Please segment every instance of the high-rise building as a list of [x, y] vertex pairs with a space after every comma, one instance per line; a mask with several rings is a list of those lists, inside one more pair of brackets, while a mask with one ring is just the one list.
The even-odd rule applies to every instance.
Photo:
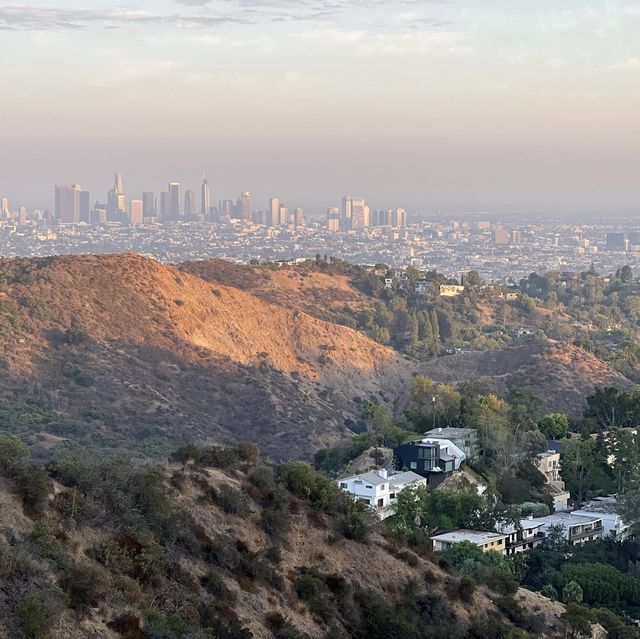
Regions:
[[184, 209], [184, 215], [190, 217], [195, 216], [196, 212], [196, 198], [194, 190], [188, 190], [185, 192]]
[[511, 233], [511, 242], [513, 245], [517, 245], [522, 243], [522, 232], [518, 230], [513, 230]]
[[267, 225], [271, 227], [279, 226], [280, 222], [280, 205], [279, 198], [273, 196], [270, 200], [269, 212], [267, 221]]
[[131, 225], [139, 225], [143, 223], [144, 211], [143, 204], [143, 200], [131, 200], [130, 205], [130, 211], [129, 220]]
[[143, 208], [143, 217], [156, 217], [156, 204], [154, 194], [153, 192], [144, 192], [142, 196]]
[[348, 196], [345, 196], [342, 201], [341, 216], [341, 230], [346, 231], [351, 230], [352, 226], [352, 198]]
[[161, 218], [164, 220], [170, 220], [171, 202], [171, 194], [167, 191], [162, 191], [160, 198], [160, 208]]
[[210, 188], [208, 182], [205, 175], [203, 175], [203, 181], [201, 189], [201, 207], [200, 211], [202, 215], [207, 216], [210, 214], [211, 206], [211, 197]]
[[232, 200], [224, 200], [220, 202], [219, 212], [220, 210], [220, 217], [226, 222], [232, 218], [234, 214], [234, 205]]
[[116, 173], [115, 176], [113, 188], [108, 192], [107, 209], [108, 216], [109, 215], [117, 217], [126, 213], [126, 199], [124, 191], [122, 176], [120, 173]]
[[624, 233], [618, 232], [613, 233], [607, 233], [606, 238], [606, 249], [609, 251], [625, 251], [625, 237]]
[[90, 199], [90, 195], [89, 191], [81, 191], [79, 195], [79, 221], [90, 223], [90, 212], [91, 208]]
[[289, 214], [288, 208], [284, 205], [281, 204], [279, 207], [279, 225], [284, 226], [288, 224], [288, 220]]
[[251, 213], [251, 196], [249, 192], [242, 192], [239, 197], [237, 201], [236, 208], [236, 217], [244, 221], [251, 221], [252, 218]]
[[340, 229], [340, 209], [336, 207], [332, 207], [327, 209], [327, 228], [329, 231], [336, 232]]
[[403, 229], [407, 227], [407, 215], [406, 210], [402, 208], [395, 209], [395, 222], [394, 226]]
[[2, 198], [1, 203], [1, 208], [2, 214], [6, 216], [9, 212], [9, 202], [7, 198]]
[[508, 245], [511, 239], [509, 231], [505, 229], [499, 228], [494, 230], [494, 244], [498, 246], [503, 245]]
[[351, 199], [351, 229], [363, 229], [369, 226], [369, 208], [366, 204], [364, 198], [359, 197]]
[[80, 197], [81, 187], [78, 185], [56, 185], [55, 190], [55, 206], [56, 216], [59, 222], [64, 223], [75, 223], [79, 222], [80, 203]]
[[303, 208], [295, 208], [293, 219], [294, 227], [296, 230], [306, 226], [306, 219]]
[[181, 214], [180, 203], [180, 183], [174, 182], [169, 185], [170, 202], [169, 200], [169, 218], [175, 220], [179, 219]]

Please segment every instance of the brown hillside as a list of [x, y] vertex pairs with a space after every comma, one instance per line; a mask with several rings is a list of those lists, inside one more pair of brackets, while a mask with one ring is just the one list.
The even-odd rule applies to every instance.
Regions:
[[179, 265], [180, 269], [211, 282], [225, 284], [239, 288], [265, 301], [285, 307], [302, 311], [319, 318], [331, 320], [333, 312], [342, 310], [346, 306], [353, 310], [371, 307], [376, 301], [350, 286], [348, 276], [335, 274], [326, 274], [318, 271], [301, 268], [287, 268], [275, 269], [255, 268], [214, 259], [196, 262], [186, 262]]
[[[216, 284], [136, 255], [65, 257], [0, 264], [9, 284], [3, 295], [5, 307], [28, 327], [3, 335], [2, 344], [7, 369], [5, 385], [63, 423], [54, 433], [30, 425], [30, 435], [48, 447], [61, 444], [53, 435], [76, 436], [139, 438], [142, 448], [160, 442], [255, 440], [276, 458], [311, 454], [315, 449], [346, 436], [345, 420], [357, 419], [362, 398], [391, 404], [405, 394], [412, 367], [394, 352], [345, 327], [323, 322], [302, 312], [271, 305], [239, 289]], [[69, 344], [63, 331], [72, 326], [86, 338]]]
[[[84, 475], [80, 490], [72, 477], [88, 468], [75, 459], [63, 466], [70, 474], [65, 483], [57, 482], [38, 516], [23, 514], [20, 496], [11, 481], [0, 481], [0, 502], [8, 508], [8, 515], [0, 520], [0, 552], [3, 570], [0, 597], [0, 636], [20, 639], [35, 636], [51, 639], [148, 639], [155, 637], [205, 637], [202, 633], [179, 634], [152, 632], [151, 628], [214, 626], [222, 632], [206, 636], [263, 639], [282, 637], [317, 639], [362, 637], [364, 606], [369, 600], [392, 614], [409, 600], [420, 603], [411, 612], [433, 628], [450, 628], [452, 637], [479, 636], [473, 629], [500, 628], [501, 634], [515, 629], [504, 608], [510, 600], [480, 584], [464, 601], [460, 595], [460, 575], [439, 567], [436, 555], [422, 548], [411, 549], [399, 538], [379, 530], [358, 541], [344, 537], [337, 517], [282, 489], [278, 493], [287, 506], [280, 516], [285, 523], [277, 535], [265, 532], [265, 512], [273, 512], [273, 506], [267, 506], [270, 484], [260, 489], [251, 480], [252, 467], [225, 470], [173, 464], [154, 470], [102, 465], [99, 473]], [[564, 607], [536, 593], [520, 589], [508, 609], [520, 609], [522, 620], [538, 638], [565, 637]], [[57, 588], [69, 593], [69, 600], [48, 598], [49, 617], [36, 617], [38, 635], [25, 633], [24, 602]], [[148, 486], [143, 496], [161, 498], [162, 504], [150, 509], [148, 501], [140, 500], [141, 520], [118, 507], [127, 496], [140, 494], [140, 482], [147, 478]], [[107, 495], [100, 489], [103, 472], [108, 478], [127, 478]], [[312, 575], [318, 592], [300, 589], [304, 575]], [[421, 636], [408, 627], [409, 634], [395, 632], [392, 637]], [[178, 531], [159, 522], [174, 521], [182, 523]], [[261, 477], [269, 477], [268, 469], [262, 466]]]
[[509, 388], [520, 386], [530, 388], [545, 401], [545, 411], [561, 411], [577, 417], [582, 415], [585, 397], [591, 393], [596, 386], [611, 386], [623, 389], [633, 387], [632, 382], [592, 354], [571, 344], [547, 341], [542, 341], [503, 351], [473, 352], [441, 358], [423, 365], [423, 373], [441, 383], [457, 383], [473, 377], [487, 377], [494, 385], [497, 393], [507, 393]]

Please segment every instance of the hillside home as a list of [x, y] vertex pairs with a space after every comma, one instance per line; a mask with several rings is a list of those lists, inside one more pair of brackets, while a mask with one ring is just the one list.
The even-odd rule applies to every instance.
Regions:
[[442, 440], [449, 440], [456, 446], [462, 450], [465, 454], [467, 459], [476, 459], [479, 453], [478, 432], [476, 429], [466, 428], [455, 428], [447, 427], [434, 429], [425, 433], [425, 436], [431, 439]]
[[408, 486], [427, 486], [427, 480], [414, 472], [389, 473], [384, 469], [337, 479], [337, 484], [343, 490], [349, 493], [358, 501], [362, 501], [375, 509], [379, 517], [383, 519], [393, 514], [393, 506], [399, 493]]
[[547, 452], [539, 454], [536, 461], [536, 468], [545, 476], [546, 480], [547, 490], [553, 499], [553, 506], [554, 512], [566, 511], [568, 508], [569, 492], [565, 490], [565, 485], [560, 473], [560, 453], [553, 450], [548, 450]]
[[436, 486], [447, 476], [455, 470], [459, 469], [461, 464], [466, 458], [465, 453], [451, 441], [447, 439], [426, 438], [416, 441], [408, 442], [397, 447], [394, 451], [397, 468], [412, 471], [426, 478], [430, 485]]
[[629, 526], [625, 523], [617, 512], [617, 502], [616, 498], [612, 496], [596, 498], [584, 504], [580, 509], [573, 511], [573, 515], [583, 515], [591, 517], [598, 517], [602, 518], [603, 537], [611, 536], [617, 540], [621, 541], [627, 538], [629, 533]]
[[508, 535], [506, 546], [506, 554], [509, 556], [533, 549], [541, 544], [544, 538], [544, 534], [542, 530], [543, 524], [538, 520], [530, 518], [521, 520], [519, 528], [511, 524], [502, 526], [500, 532]]
[[589, 542], [601, 540], [603, 535], [603, 528], [602, 517], [598, 516], [590, 516], [573, 512], [571, 513], [557, 513], [544, 517], [536, 518], [534, 521], [541, 523], [541, 530], [547, 537], [551, 529], [556, 528], [561, 531], [563, 536], [569, 543], [569, 545], [578, 545]]
[[439, 291], [441, 297], [456, 297], [462, 295], [466, 287], [458, 285], [441, 285]]
[[472, 543], [480, 548], [485, 552], [493, 550], [503, 555], [507, 555], [507, 542], [509, 535], [501, 533], [467, 530], [462, 529], [434, 536], [431, 539], [434, 551], [439, 552], [443, 552], [448, 550], [457, 543], [466, 542]]

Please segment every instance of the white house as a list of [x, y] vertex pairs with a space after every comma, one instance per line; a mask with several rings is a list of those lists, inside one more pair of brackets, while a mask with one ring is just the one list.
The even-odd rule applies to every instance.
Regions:
[[544, 536], [543, 529], [543, 523], [538, 520], [530, 518], [520, 520], [520, 527], [511, 524], [500, 526], [500, 532], [508, 535], [506, 546], [506, 553], [508, 556], [533, 549], [542, 543]]
[[434, 536], [431, 539], [434, 551], [439, 552], [448, 551], [454, 544], [466, 541], [476, 545], [484, 551], [494, 550], [503, 555], [507, 555], [507, 542], [509, 538], [509, 534], [482, 531], [468, 530], [462, 529]]
[[625, 523], [617, 512], [617, 501], [614, 496], [596, 498], [583, 505], [583, 507], [573, 512], [574, 515], [582, 515], [601, 518], [602, 522], [603, 536], [612, 536], [619, 540], [624, 540], [628, 535], [628, 530], [629, 526]]
[[399, 493], [408, 486], [427, 486], [427, 480], [412, 471], [390, 474], [384, 469], [356, 475], [342, 478], [337, 480], [339, 487], [353, 496], [356, 500], [364, 502], [374, 508], [381, 519], [385, 518], [393, 514], [392, 506], [395, 502]]
[[547, 536], [552, 528], [555, 527], [561, 530], [563, 537], [568, 541], [570, 545], [578, 545], [592, 541], [602, 540], [603, 530], [602, 516], [592, 516], [573, 512], [571, 513], [557, 513], [532, 520], [541, 523], [541, 531]]
[[560, 453], [553, 450], [549, 450], [537, 456], [537, 469], [546, 477], [547, 489], [553, 500], [554, 512], [563, 511], [567, 510], [570, 493], [565, 489], [565, 485], [560, 473]]

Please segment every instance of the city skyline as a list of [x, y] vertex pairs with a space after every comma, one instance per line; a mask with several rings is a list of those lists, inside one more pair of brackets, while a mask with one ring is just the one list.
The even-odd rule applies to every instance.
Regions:
[[36, 6], [0, 3], [0, 28], [3, 39], [0, 181], [0, 192], [33, 208], [44, 206], [50, 196], [46, 184], [78, 182], [94, 193], [102, 187], [96, 177], [119, 165], [134, 192], [162, 189], [153, 176], [172, 175], [183, 184], [206, 167], [214, 188], [237, 194], [250, 185], [255, 198], [266, 202], [274, 193], [287, 193], [304, 208], [319, 208], [349, 192], [367, 193], [384, 207], [401, 201], [407, 209], [631, 209], [640, 203], [640, 81], [640, 49], [637, 44], [640, 9], [629, 2], [540, 1], [529, 7], [525, 3], [397, 0], [369, 3], [353, 0], [291, 2], [243, 0], [126, 0], [120, 4], [96, 0], [90, 9], [78, 9], [70, 0], [47, 0]]

